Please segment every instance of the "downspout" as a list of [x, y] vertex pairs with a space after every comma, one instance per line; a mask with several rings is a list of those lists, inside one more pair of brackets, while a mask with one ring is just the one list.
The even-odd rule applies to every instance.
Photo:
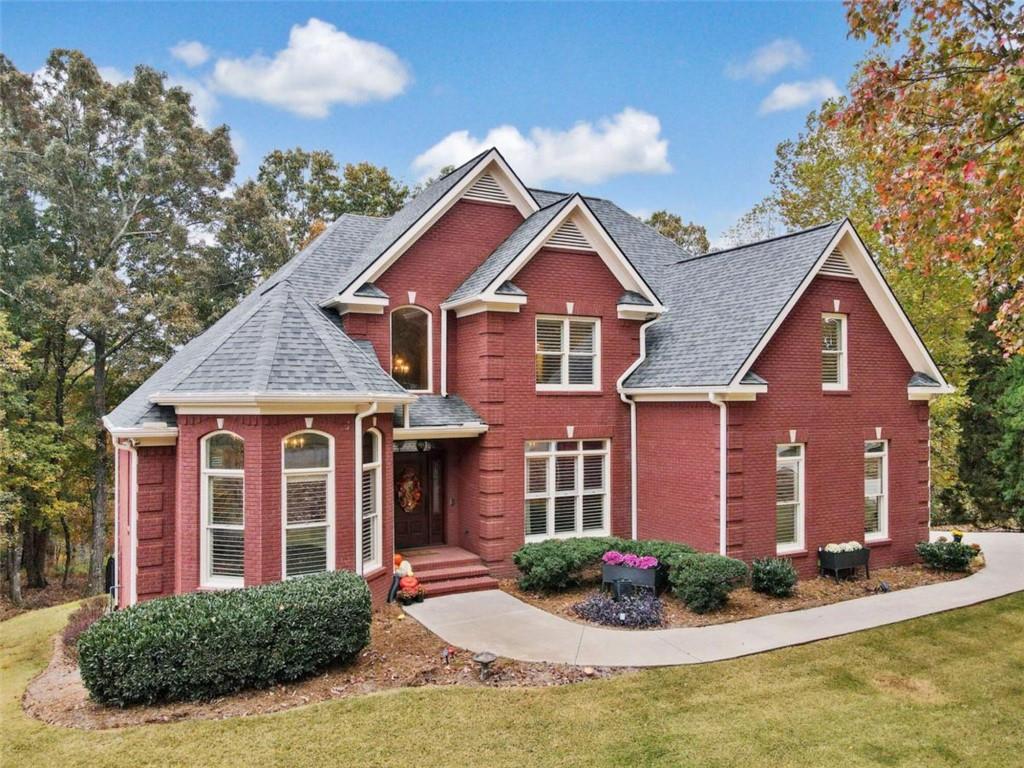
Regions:
[[120, 453], [119, 440], [111, 434], [114, 450], [114, 508], [115, 512], [114, 519], [114, 566], [112, 594], [107, 596], [112, 599], [114, 609], [118, 608], [119, 596], [119, 589], [118, 578], [120, 570], [120, 564], [121, 554], [119, 550], [119, 517], [120, 513], [119, 500], [119, 473]]
[[719, 518], [720, 536], [719, 547], [721, 555], [726, 555], [727, 546], [727, 404], [721, 395], [709, 394], [709, 400], [720, 408], [719, 428], [719, 449], [720, 454], [719, 479]]
[[440, 392], [442, 397], [448, 397], [447, 376], [447, 310], [441, 307], [440, 332], [441, 336], [440, 343], [440, 353], [441, 357], [440, 366]]
[[[362, 497], [362, 439], [363, 435], [362, 424], [365, 417], [372, 416], [378, 412], [379, 403], [374, 400], [366, 410], [357, 412], [354, 419], [355, 433], [354, 458], [355, 468], [354, 472], [355, 482], [354, 486], [355, 492], [355, 571], [359, 574], [363, 574], [362, 549], [362, 523], [361, 519]], [[404, 410], [408, 410], [407, 403]]]

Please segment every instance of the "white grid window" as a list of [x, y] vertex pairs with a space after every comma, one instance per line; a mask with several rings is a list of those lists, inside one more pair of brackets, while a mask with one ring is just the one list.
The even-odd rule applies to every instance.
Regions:
[[776, 540], [778, 552], [797, 551], [804, 548], [804, 446], [800, 444], [777, 445], [776, 458]]
[[306, 431], [288, 436], [283, 441], [282, 507], [282, 524], [283, 577], [287, 578], [332, 570], [334, 566], [334, 551], [332, 529], [334, 502], [333, 441], [330, 436], [317, 432]]
[[218, 432], [208, 436], [201, 442], [201, 516], [202, 520], [201, 565], [201, 584], [205, 587], [242, 587], [244, 582], [244, 441], [237, 435], [227, 432]]
[[866, 441], [864, 458], [865, 474], [865, 539], [883, 539], [887, 537], [887, 510], [888, 460], [887, 441]]
[[595, 319], [540, 316], [536, 320], [535, 378], [537, 390], [577, 390], [594, 391], [600, 388], [600, 332], [599, 321]]
[[607, 535], [609, 528], [609, 443], [605, 440], [584, 440], [580, 441], [534, 441], [525, 443], [525, 534], [527, 542], [562, 537]]
[[823, 389], [832, 390], [843, 390], [847, 388], [847, 321], [845, 315], [835, 314], [823, 314], [821, 321], [822, 347], [821, 357], [822, 363], [822, 383]]
[[379, 431], [371, 429], [363, 435], [361, 490], [361, 552], [363, 574], [380, 567], [381, 563], [381, 443]]

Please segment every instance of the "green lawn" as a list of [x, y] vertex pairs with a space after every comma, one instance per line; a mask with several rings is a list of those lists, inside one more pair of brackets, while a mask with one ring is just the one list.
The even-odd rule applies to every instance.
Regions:
[[203, 765], [207, 766], [338, 765], [414, 768], [441, 766], [688, 766], [826, 766], [906, 765], [919, 766], [1021, 766], [1024, 757], [1024, 593], [990, 603], [895, 626], [744, 659], [695, 667], [648, 671], [611, 680], [541, 690], [417, 689], [320, 704], [263, 717], [156, 725], [106, 732], [84, 732], [46, 726], [23, 715], [18, 702], [28, 680], [46, 664], [50, 636], [62, 626], [71, 605], [26, 614], [0, 624], [0, 764], [67, 768], [85, 766]]

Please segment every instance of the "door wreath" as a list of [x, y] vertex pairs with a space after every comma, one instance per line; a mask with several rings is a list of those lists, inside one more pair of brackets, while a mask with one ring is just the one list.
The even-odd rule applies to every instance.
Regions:
[[417, 473], [412, 467], [406, 467], [399, 478], [397, 483], [399, 504], [405, 513], [412, 513], [419, 505], [423, 496], [421, 482]]

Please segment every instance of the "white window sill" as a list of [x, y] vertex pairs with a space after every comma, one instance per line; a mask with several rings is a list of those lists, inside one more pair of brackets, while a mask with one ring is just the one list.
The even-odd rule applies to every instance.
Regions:
[[806, 554], [807, 550], [803, 544], [790, 544], [792, 545], [777, 546], [776, 553], [777, 556], [788, 556]]
[[865, 544], [874, 544], [891, 543], [891, 540], [886, 532], [880, 532], [882, 533], [866, 534], [864, 540]]
[[244, 579], [213, 579], [203, 582], [200, 586], [200, 590], [215, 591], [244, 588]]
[[554, 539], [562, 539], [592, 537], [605, 537], [610, 535], [606, 529], [578, 532], [574, 531], [570, 532], [553, 534], [540, 534], [528, 535], [524, 537], [525, 543], [537, 543]]

